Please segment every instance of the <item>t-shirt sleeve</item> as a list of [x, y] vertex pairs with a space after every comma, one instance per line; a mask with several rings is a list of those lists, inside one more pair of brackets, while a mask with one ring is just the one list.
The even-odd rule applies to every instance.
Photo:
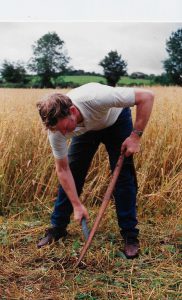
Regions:
[[104, 109], [108, 109], [114, 107], [130, 107], [135, 105], [135, 92], [134, 88], [120, 87], [112, 87], [104, 85], [100, 86], [99, 85], [95, 92], [95, 103], [96, 107], [97, 105], [103, 108]]
[[49, 130], [48, 131], [48, 137], [52, 150], [54, 158], [61, 159], [67, 156], [68, 154], [66, 139], [60, 132], [56, 131], [57, 132], [53, 132]]

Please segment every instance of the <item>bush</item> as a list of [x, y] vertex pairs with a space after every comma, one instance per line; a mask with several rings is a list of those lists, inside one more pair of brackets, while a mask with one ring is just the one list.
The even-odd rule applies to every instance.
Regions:
[[129, 83], [125, 84], [127, 83], [123, 84], [125, 83], [119, 83], [118, 86], [121, 87], [127, 86], [128, 87], [138, 86], [142, 86], [145, 84], [141, 82], [131, 82]]
[[0, 87], [3, 88], [26, 88], [27, 86], [23, 83], [12, 83], [6, 82], [8, 83], [3, 83], [1, 84], [0, 82]]
[[155, 76], [154, 80], [153, 81], [154, 84], [159, 84], [163, 86], [168, 86], [172, 84], [171, 81], [170, 77], [165, 73], [162, 74], [158, 76]]
[[28, 84], [28, 87], [35, 88], [42, 88], [42, 80], [40, 76], [34, 76], [30, 81]]
[[9, 83], [18, 83], [23, 84], [21, 83], [26, 83], [26, 71], [24, 67], [23, 63], [19, 62], [10, 62], [6, 60], [5, 59], [1, 67], [1, 75], [5, 82]]

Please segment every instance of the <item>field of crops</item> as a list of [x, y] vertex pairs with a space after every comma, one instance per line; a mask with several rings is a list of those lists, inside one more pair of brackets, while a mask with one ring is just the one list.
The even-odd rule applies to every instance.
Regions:
[[[122, 299], [141, 300], [171, 300], [181, 299], [181, 280], [182, 276], [180, 262], [181, 213], [182, 173], [182, 88], [176, 87], [151, 87], [155, 94], [155, 102], [152, 116], [142, 139], [141, 152], [135, 155], [135, 162], [139, 184], [138, 203], [138, 214], [140, 234], [141, 254], [138, 259], [127, 260], [122, 251], [123, 243], [117, 224], [114, 205], [114, 201], [111, 202], [95, 237], [91, 247], [85, 257], [82, 268], [74, 269], [74, 265], [77, 260], [84, 241], [81, 228], [72, 221], [68, 229], [69, 235], [67, 239], [39, 250], [36, 246], [36, 242], [49, 224], [49, 219], [56, 195], [58, 182], [55, 174], [54, 162], [47, 138], [46, 132], [42, 126], [34, 104], [43, 96], [56, 90], [22, 89], [0, 89], [0, 147], [1, 151], [0, 166], [0, 300], [30, 300], [79, 300], [83, 299], [90, 300]], [[97, 214], [99, 206], [109, 181], [110, 175], [108, 160], [104, 147], [101, 145], [92, 163], [85, 185], [82, 198], [89, 211], [91, 220], [89, 226], [91, 227]], [[136, 113], [133, 108], [133, 118]]]

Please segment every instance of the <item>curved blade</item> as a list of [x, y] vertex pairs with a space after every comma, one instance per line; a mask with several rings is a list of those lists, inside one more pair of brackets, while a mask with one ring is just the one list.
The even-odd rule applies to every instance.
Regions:
[[82, 229], [85, 239], [88, 240], [89, 235], [89, 231], [87, 225], [86, 219], [84, 218], [82, 218], [81, 225], [82, 225]]

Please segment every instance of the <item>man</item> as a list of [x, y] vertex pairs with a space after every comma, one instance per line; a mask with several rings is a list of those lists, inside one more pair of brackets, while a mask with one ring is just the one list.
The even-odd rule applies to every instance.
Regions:
[[[139, 231], [136, 227], [137, 223], [136, 210], [136, 200], [137, 188], [135, 172], [133, 161], [133, 154], [139, 152], [141, 136], [148, 121], [151, 113], [154, 96], [151, 91], [143, 89], [116, 87], [112, 87], [96, 83], [89, 83], [72, 90], [65, 95], [57, 93], [51, 95], [37, 104], [38, 110], [44, 125], [48, 130], [48, 136], [55, 160], [57, 174], [60, 184], [58, 195], [51, 219], [52, 227], [47, 230], [44, 238], [39, 241], [38, 248], [55, 241], [67, 234], [66, 228], [70, 221], [70, 215], [74, 211], [74, 219], [80, 224], [84, 216], [88, 222], [89, 216], [87, 210], [79, 199], [87, 172], [93, 157], [100, 143], [104, 144], [108, 153], [110, 162], [111, 170], [113, 171], [121, 151], [125, 154], [124, 163], [115, 187], [114, 194], [118, 224], [125, 243], [124, 252], [127, 258], [133, 258], [139, 255], [139, 244], [138, 237]], [[136, 120], [133, 128], [130, 107], [136, 105]], [[68, 152], [66, 142], [69, 137], [73, 137]]]

